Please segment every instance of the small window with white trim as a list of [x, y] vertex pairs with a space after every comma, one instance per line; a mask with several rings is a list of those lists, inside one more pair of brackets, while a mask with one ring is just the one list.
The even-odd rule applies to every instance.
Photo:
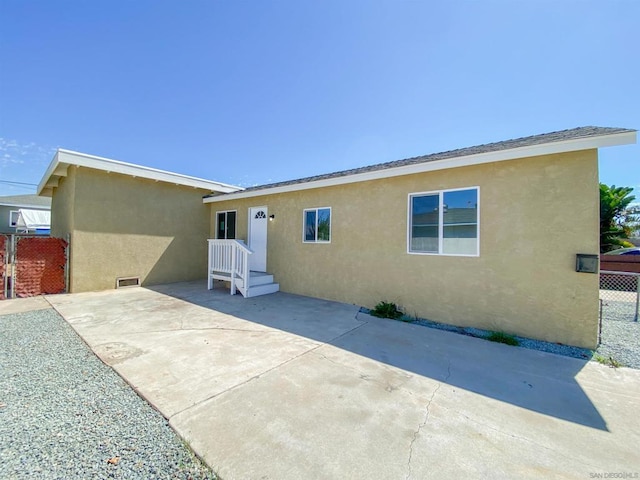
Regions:
[[471, 188], [409, 194], [408, 210], [408, 253], [442, 255], [479, 256], [479, 187]]
[[16, 227], [19, 215], [19, 210], [11, 210], [10, 213], [9, 222], [9, 226], [12, 227]]
[[236, 223], [237, 211], [223, 211], [221, 212], [216, 212], [216, 239], [236, 239]]
[[331, 207], [323, 207], [321, 208], [305, 209], [303, 213], [303, 242], [308, 243], [330, 243], [331, 237]]

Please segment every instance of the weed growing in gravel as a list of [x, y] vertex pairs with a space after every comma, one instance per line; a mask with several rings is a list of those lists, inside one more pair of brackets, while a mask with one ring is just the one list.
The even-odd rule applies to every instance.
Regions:
[[594, 354], [593, 357], [594, 360], [603, 365], [605, 365], [609, 366], [613, 368], [617, 368], [622, 366], [622, 364], [610, 356], [608, 358], [598, 354]]
[[487, 340], [495, 342], [502, 343], [513, 346], [518, 346], [520, 341], [512, 335], [503, 332], [493, 331], [486, 337]]

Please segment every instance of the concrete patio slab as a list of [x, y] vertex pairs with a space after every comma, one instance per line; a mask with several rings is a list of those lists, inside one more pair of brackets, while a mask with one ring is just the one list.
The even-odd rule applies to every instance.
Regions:
[[51, 306], [43, 296], [32, 297], [11, 299], [7, 299], [0, 301], [0, 315], [4, 315], [16, 313], [22, 313], [30, 311], [51, 308]]
[[188, 283], [158, 287], [46, 297], [105, 362], [109, 364], [167, 417], [171, 424], [224, 479], [375, 478], [438, 478], [460, 476], [502, 478], [591, 478], [609, 472], [640, 472], [640, 370], [614, 369], [594, 363], [494, 343], [437, 330], [358, 314], [358, 307], [280, 293], [248, 300], [219, 289], [209, 293], [202, 284]]
[[[274, 368], [362, 324], [354, 317], [358, 309], [352, 306], [339, 306], [350, 313], [328, 327], [319, 314], [321, 310], [305, 311], [321, 306], [298, 297], [280, 295], [265, 301], [242, 304], [242, 296], [233, 297], [218, 290], [203, 299], [216, 302], [217, 310], [151, 290], [135, 288], [115, 291], [51, 296], [47, 298], [105, 363], [111, 366], [151, 403], [168, 418], [187, 408]], [[286, 328], [306, 318], [297, 328], [306, 332], [304, 336], [273, 327]], [[186, 293], [194, 288], [190, 285], [177, 284], [175, 293]], [[244, 310], [244, 318], [223, 312]], [[260, 316], [262, 323], [250, 321], [251, 316]]]
[[208, 452], [206, 459], [214, 463], [213, 467], [224, 479], [293, 478], [405, 478], [414, 432], [424, 419], [424, 409], [438, 387], [438, 382], [426, 378], [415, 391], [401, 390], [410, 375], [366, 359], [354, 368], [342, 362], [336, 363], [322, 354], [323, 347], [266, 374], [244, 386], [212, 399], [172, 418], [171, 423], [197, 451]]
[[320, 344], [300, 337], [271, 332], [262, 332], [246, 330], [205, 330], [177, 331], [131, 335], [118, 335], [113, 337], [111, 342], [97, 344], [93, 348], [97, 355], [106, 363], [110, 365], [150, 402], [168, 418], [202, 401], [229, 390], [314, 348]]

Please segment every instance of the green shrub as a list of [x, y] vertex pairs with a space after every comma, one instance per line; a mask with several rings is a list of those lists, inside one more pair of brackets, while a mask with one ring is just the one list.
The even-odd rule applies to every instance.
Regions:
[[507, 344], [507, 345], [518, 346], [520, 342], [512, 335], [501, 332], [494, 331], [489, 334], [486, 338], [487, 340], [495, 342]]
[[378, 303], [370, 313], [374, 316], [382, 318], [398, 319], [404, 315], [397, 307], [395, 303], [385, 302], [383, 301]]

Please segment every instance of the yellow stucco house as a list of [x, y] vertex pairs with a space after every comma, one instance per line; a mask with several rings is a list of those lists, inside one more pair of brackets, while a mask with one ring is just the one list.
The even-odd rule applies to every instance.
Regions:
[[52, 223], [50, 235], [68, 239], [70, 243], [69, 274], [69, 291], [76, 292], [112, 289], [132, 282], [149, 285], [206, 278], [206, 240], [209, 234], [209, 208], [203, 204], [202, 197], [213, 192], [223, 193], [237, 191], [238, 187], [66, 150], [59, 149], [54, 157], [38, 187], [38, 195], [51, 196]]
[[615, 128], [585, 127], [428, 155], [324, 175], [245, 189], [61, 150], [57, 154], [38, 188], [41, 195], [52, 195], [52, 235], [71, 237], [70, 291], [116, 288], [118, 278], [138, 277], [143, 285], [209, 277], [209, 288], [218, 280], [229, 280], [232, 291], [249, 296], [278, 290], [372, 307], [380, 301], [395, 302], [409, 315], [461, 326], [472, 326], [589, 348], [596, 347], [598, 334], [598, 275], [576, 271], [576, 254], [598, 254], [599, 226], [598, 148], [636, 142], [636, 130]]

